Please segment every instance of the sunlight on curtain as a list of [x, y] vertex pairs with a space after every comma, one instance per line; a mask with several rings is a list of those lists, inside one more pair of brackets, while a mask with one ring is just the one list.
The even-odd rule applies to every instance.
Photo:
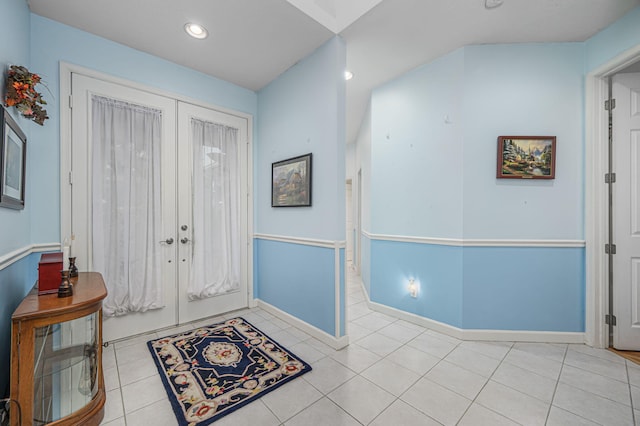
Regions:
[[200, 299], [230, 292], [239, 289], [240, 273], [240, 233], [239, 224], [240, 184], [239, 180], [238, 135], [237, 129], [219, 124], [192, 119], [191, 124], [191, 137], [193, 146], [193, 227], [195, 234], [193, 241], [193, 253], [190, 282], [188, 288], [189, 300]]
[[159, 308], [164, 305], [161, 283], [161, 257], [158, 243], [161, 239], [161, 111], [94, 95], [92, 99], [92, 226], [93, 238], [92, 245], [94, 270], [102, 273], [108, 290], [108, 295], [103, 304], [103, 313], [110, 316]]

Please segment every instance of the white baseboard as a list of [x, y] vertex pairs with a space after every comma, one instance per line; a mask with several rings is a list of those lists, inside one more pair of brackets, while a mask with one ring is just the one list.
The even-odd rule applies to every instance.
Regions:
[[463, 329], [431, 319], [374, 302], [371, 302], [368, 295], [361, 281], [366, 301], [370, 309], [442, 333], [463, 340], [490, 341], [524, 342], [562, 343], [585, 344], [585, 333], [581, 332], [526, 331], [510, 330], [495, 330]]
[[349, 345], [349, 341], [348, 336], [337, 338], [298, 318], [285, 312], [270, 304], [259, 299], [255, 299], [257, 306], [261, 308], [282, 320], [300, 329], [315, 338], [335, 349], [339, 350]]

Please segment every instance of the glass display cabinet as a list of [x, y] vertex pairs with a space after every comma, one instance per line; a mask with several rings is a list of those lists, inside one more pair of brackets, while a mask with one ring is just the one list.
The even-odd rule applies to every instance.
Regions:
[[20, 414], [14, 410], [11, 416], [11, 425], [16, 426], [53, 424], [58, 425], [98, 425], [104, 416], [105, 392], [101, 362], [102, 358], [102, 301], [107, 294], [102, 277], [99, 273], [80, 273], [78, 277], [71, 280], [74, 293], [72, 297], [58, 298], [57, 294], [37, 295], [37, 291], [30, 292], [12, 315], [11, 382], [11, 398], [20, 404]]

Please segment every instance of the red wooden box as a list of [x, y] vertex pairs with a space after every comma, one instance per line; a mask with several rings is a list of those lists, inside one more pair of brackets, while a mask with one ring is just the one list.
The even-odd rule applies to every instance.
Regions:
[[61, 280], [61, 274], [60, 272], [63, 268], [63, 252], [56, 252], [54, 253], [45, 253], [41, 255], [41, 257], [38, 268], [38, 295], [53, 293], [57, 293]]

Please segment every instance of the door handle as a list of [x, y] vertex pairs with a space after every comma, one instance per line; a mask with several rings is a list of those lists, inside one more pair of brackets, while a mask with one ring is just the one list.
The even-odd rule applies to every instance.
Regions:
[[170, 245], [174, 243], [174, 239], [170, 237], [165, 240], [160, 241], [161, 244], [165, 244]]
[[180, 240], [182, 244], [186, 244], [190, 241], [189, 238], [185, 237], [184, 237]]

